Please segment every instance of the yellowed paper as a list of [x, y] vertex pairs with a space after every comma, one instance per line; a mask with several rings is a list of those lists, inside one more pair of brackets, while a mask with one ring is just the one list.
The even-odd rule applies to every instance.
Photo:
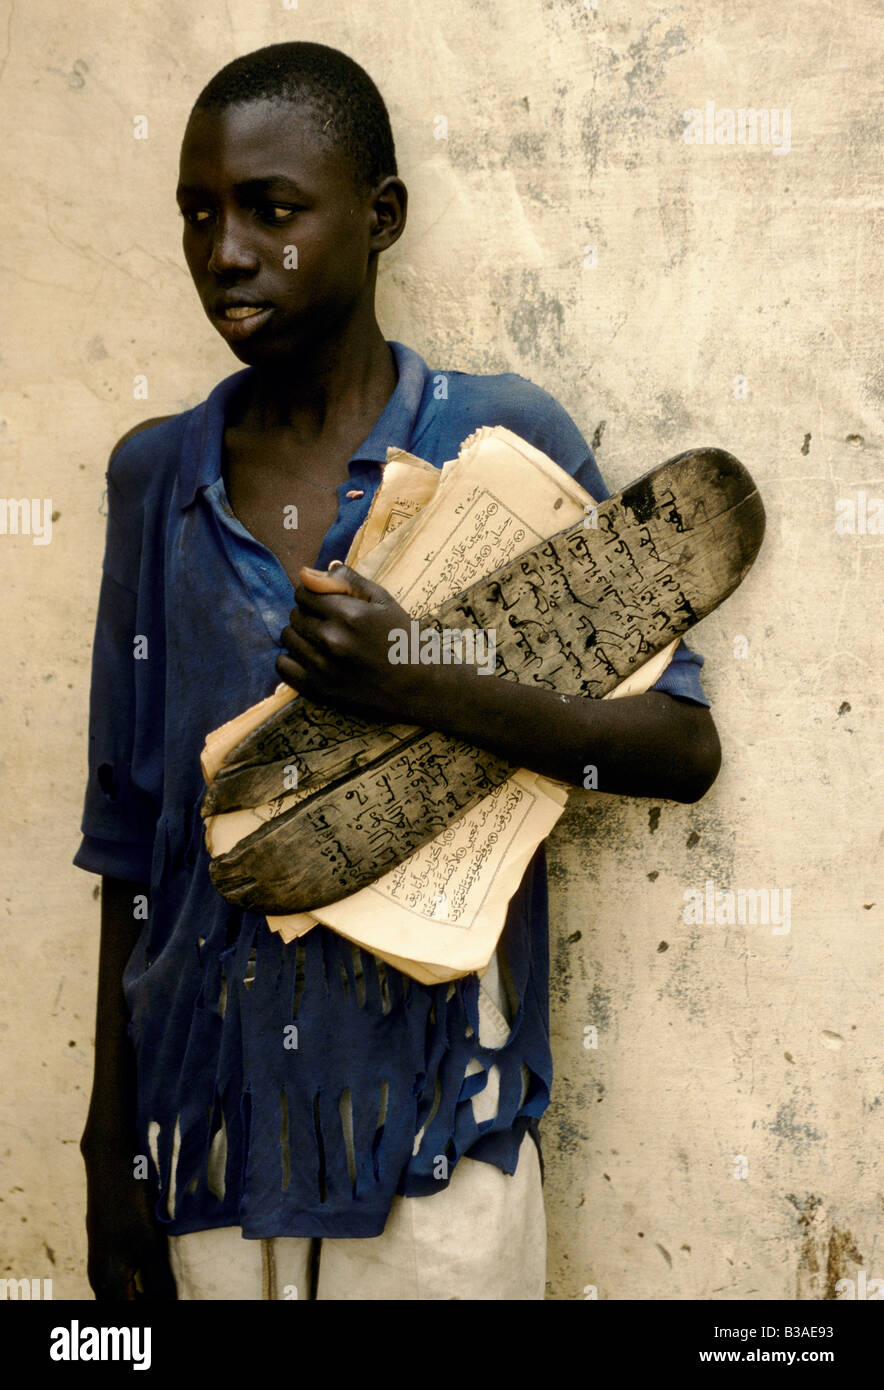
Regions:
[[504, 924], [507, 906], [539, 844], [546, 838], [565, 808], [568, 792], [532, 773], [521, 770], [440, 835], [375, 883], [342, 901], [316, 910], [314, 914], [323, 923], [369, 949], [393, 952], [404, 958], [463, 974], [486, 968]]
[[412, 616], [419, 617], [493, 570], [580, 519], [593, 501], [583, 488], [539, 450], [502, 427], [483, 427], [465, 441], [455, 466], [446, 469], [435, 492], [409, 530], [406, 542], [376, 571], [375, 578]]
[[389, 448], [381, 482], [365, 520], [357, 532], [347, 556], [348, 565], [355, 567], [389, 536], [416, 515], [436, 491], [440, 478], [440, 470], [433, 465], [401, 449]]

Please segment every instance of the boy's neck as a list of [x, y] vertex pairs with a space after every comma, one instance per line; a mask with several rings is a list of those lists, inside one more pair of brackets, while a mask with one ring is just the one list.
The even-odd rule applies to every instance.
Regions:
[[309, 356], [289, 359], [282, 367], [256, 369], [240, 407], [238, 424], [247, 431], [287, 430], [308, 443], [326, 433], [337, 433], [350, 420], [370, 415], [376, 419], [395, 389], [397, 378], [396, 360], [373, 315], [368, 325], [350, 321], [337, 336], [311, 345]]

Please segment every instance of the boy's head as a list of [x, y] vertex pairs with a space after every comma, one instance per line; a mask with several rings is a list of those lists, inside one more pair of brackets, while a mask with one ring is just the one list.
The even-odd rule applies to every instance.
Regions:
[[355, 188], [361, 193], [375, 188], [386, 176], [398, 174], [394, 143], [388, 112], [379, 90], [364, 69], [344, 53], [323, 45], [306, 42], [274, 44], [231, 61], [212, 78], [196, 100], [194, 111], [219, 110], [232, 105], [260, 101], [300, 106], [311, 114], [317, 130], [352, 163]]
[[353, 317], [373, 323], [377, 253], [396, 241], [405, 224], [407, 193], [398, 175], [393, 139], [385, 104], [369, 75], [346, 55], [321, 45], [296, 42], [271, 46], [232, 61], [209, 82], [194, 104], [182, 144], [178, 202], [185, 220], [183, 241], [186, 260], [209, 318], [240, 359], [251, 364], [281, 364], [316, 349], [322, 339], [334, 338]]

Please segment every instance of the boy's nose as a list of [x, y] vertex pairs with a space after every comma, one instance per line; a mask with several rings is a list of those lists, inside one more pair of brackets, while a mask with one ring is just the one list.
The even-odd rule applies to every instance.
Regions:
[[215, 274], [222, 274], [235, 270], [254, 269], [257, 264], [257, 256], [249, 249], [247, 238], [232, 221], [219, 219], [207, 268]]

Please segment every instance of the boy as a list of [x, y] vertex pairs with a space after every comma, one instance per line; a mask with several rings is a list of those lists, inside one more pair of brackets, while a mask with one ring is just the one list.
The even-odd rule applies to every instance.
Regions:
[[[608, 495], [585, 440], [553, 397], [519, 377], [445, 373], [447, 396], [419, 354], [383, 338], [373, 308], [378, 256], [403, 233], [407, 204], [385, 106], [369, 76], [346, 56], [317, 44], [288, 42], [228, 64], [200, 94], [184, 135], [178, 192], [186, 260], [207, 315], [247, 369], [225, 379], [198, 408], [137, 427], [116, 446], [108, 471], [108, 533], [93, 662], [89, 781], [78, 865], [104, 878], [94, 1090], [81, 1146], [87, 1167], [90, 1282], [98, 1298], [543, 1298], [545, 1247], [537, 1123], [550, 1098], [544, 852], [538, 851], [510, 905], [500, 947], [488, 975], [424, 988], [320, 926], [289, 947], [257, 916], [229, 906], [210, 885], [202, 833], [199, 755], [206, 733], [270, 692], [280, 677], [314, 700], [373, 718], [435, 727], [577, 787], [590, 760], [605, 792], [695, 801], [714, 781], [721, 754], [694, 655], [682, 646], [664, 676], [647, 695], [606, 702], [570, 699], [501, 680], [481, 680], [470, 666], [398, 666], [388, 662], [389, 632], [409, 619], [385, 591], [340, 565], [376, 491], [388, 445], [399, 445], [441, 466], [478, 425], [503, 424], [545, 451], [599, 500]], [[284, 1047], [285, 1028], [297, 1019], [298, 1049]]]

